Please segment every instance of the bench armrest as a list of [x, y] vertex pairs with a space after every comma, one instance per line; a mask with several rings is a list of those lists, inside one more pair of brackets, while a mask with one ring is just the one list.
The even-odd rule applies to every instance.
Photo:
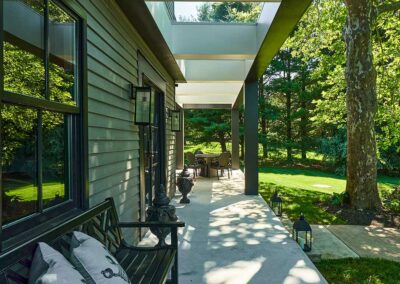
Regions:
[[122, 222], [118, 223], [118, 226], [121, 228], [145, 228], [164, 227], [169, 227], [174, 228], [181, 227], [185, 227], [185, 223], [183, 222], [177, 221], [179, 222], [157, 222], [152, 221], [148, 222]]

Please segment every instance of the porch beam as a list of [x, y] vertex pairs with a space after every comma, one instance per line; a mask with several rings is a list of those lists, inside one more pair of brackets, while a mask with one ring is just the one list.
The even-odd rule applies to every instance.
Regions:
[[183, 104], [183, 108], [186, 109], [231, 109], [231, 104]]
[[245, 195], [258, 195], [258, 81], [245, 82], [244, 93], [244, 128], [245, 150], [245, 155], [244, 159], [245, 167]]

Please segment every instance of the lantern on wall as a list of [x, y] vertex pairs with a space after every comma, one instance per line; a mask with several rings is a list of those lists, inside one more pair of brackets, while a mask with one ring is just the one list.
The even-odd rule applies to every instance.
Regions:
[[175, 132], [180, 132], [181, 130], [181, 124], [182, 126], [181, 117], [181, 111], [177, 110], [173, 110], [170, 112], [171, 120], [171, 130]]
[[136, 87], [131, 84], [131, 95], [135, 102], [135, 124], [140, 125], [148, 125], [153, 124], [154, 118], [154, 93], [151, 87]]
[[282, 199], [279, 195], [277, 191], [276, 190], [270, 199], [270, 206], [271, 208], [278, 217], [282, 216], [282, 203], [283, 203]]
[[303, 250], [303, 251], [307, 252], [311, 251], [312, 247], [312, 230], [310, 225], [305, 219], [303, 214], [301, 214], [300, 218], [294, 222], [293, 226], [292, 235], [293, 239], [298, 243]]

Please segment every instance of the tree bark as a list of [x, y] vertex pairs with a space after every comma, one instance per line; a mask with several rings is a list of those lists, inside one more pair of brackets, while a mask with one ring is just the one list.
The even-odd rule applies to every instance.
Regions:
[[223, 132], [219, 132], [218, 135], [219, 141], [221, 148], [222, 152], [226, 152], [227, 151], [226, 142], [225, 136]]
[[346, 79], [347, 83], [347, 98], [346, 96], [347, 107], [347, 180], [346, 190], [350, 197], [351, 204], [354, 208], [361, 209], [377, 209], [381, 207], [377, 186], [377, 159], [374, 120], [377, 106], [376, 89], [376, 73], [373, 62], [371, 35], [371, 30], [374, 19], [374, 8], [371, 0], [345, 0], [348, 11], [347, 21], [344, 33], [347, 49]]
[[292, 161], [292, 129], [291, 108], [292, 100], [291, 102], [291, 97], [292, 95], [290, 90], [288, 90], [292, 87], [290, 86], [291, 80], [291, 57], [290, 52], [288, 52], [287, 57], [287, 68], [286, 77], [288, 88], [286, 92], [286, 118], [287, 138], [287, 159], [289, 162]]
[[307, 135], [308, 137], [307, 128], [307, 121], [308, 119], [306, 113], [306, 106], [307, 108], [305, 95], [306, 89], [306, 80], [305, 76], [304, 71], [304, 69], [301, 75], [301, 82], [302, 84], [301, 89], [302, 93], [301, 100], [301, 108], [303, 109], [303, 113], [301, 117], [300, 124], [301, 145], [301, 158], [304, 162], [307, 158]]
[[264, 92], [264, 76], [261, 76], [259, 80], [259, 111], [260, 115], [261, 133], [261, 141], [263, 152], [263, 159], [265, 163], [267, 156], [267, 148], [266, 133], [267, 135], [266, 126], [266, 121], [265, 112], [266, 104], [265, 100], [266, 100]]

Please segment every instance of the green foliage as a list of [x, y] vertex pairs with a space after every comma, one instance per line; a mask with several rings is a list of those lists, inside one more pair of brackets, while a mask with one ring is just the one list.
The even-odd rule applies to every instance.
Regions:
[[185, 110], [185, 138], [192, 143], [196, 144], [203, 143], [208, 143], [216, 141], [220, 143], [222, 151], [226, 151], [227, 149], [226, 143], [231, 137], [231, 133], [230, 110], [208, 109], [210, 110]]
[[207, 22], [211, 21], [214, 22], [256, 22], [259, 16], [261, 11], [261, 7], [259, 3], [228, 2], [223, 3], [203, 3], [198, 9], [198, 21], [202, 21]]
[[[314, 149], [324, 155], [325, 160], [333, 163], [337, 173], [345, 174], [346, 159], [346, 82], [344, 74], [346, 63], [346, 48], [342, 33], [346, 19], [346, 7], [341, 0], [315, 0], [279, 53], [275, 58], [266, 73], [269, 78], [265, 83], [269, 103], [279, 109], [277, 119], [270, 119], [267, 137], [267, 141], [273, 145], [274, 141], [284, 141], [295, 148], [301, 148], [304, 143], [308, 146], [307, 151]], [[375, 121], [376, 125], [379, 167], [382, 172], [400, 173], [400, 103], [400, 51], [398, 47], [400, 43], [400, 11], [381, 14], [376, 21], [373, 33], [373, 49], [377, 74], [377, 84], [378, 109]], [[293, 126], [293, 141], [287, 141], [287, 128], [284, 123], [287, 119], [287, 109], [282, 96], [286, 96], [290, 91], [292, 95], [291, 119]], [[302, 74], [302, 69], [297, 69], [293, 66], [293, 76], [291, 81], [286, 80], [287, 64], [283, 56], [289, 50], [294, 62], [302, 62], [306, 72]], [[301, 122], [299, 118], [303, 116], [307, 121], [307, 141], [301, 140]], [[306, 88], [300, 88], [305, 81]], [[275, 69], [281, 72], [270, 72]]]
[[344, 192], [340, 193], [333, 193], [331, 199], [331, 204], [335, 206], [343, 206], [345, 204], [349, 204], [349, 196], [347, 192]]
[[386, 190], [381, 193], [382, 200], [384, 207], [391, 211], [391, 212], [400, 213], [400, 187], [396, 187], [393, 191], [390, 190]]
[[400, 263], [392, 261], [373, 258], [360, 258], [356, 259], [348, 258], [350, 259], [328, 260], [322, 260], [321, 262], [315, 263], [318, 269], [329, 283], [334, 284], [398, 284], [400, 277]]

